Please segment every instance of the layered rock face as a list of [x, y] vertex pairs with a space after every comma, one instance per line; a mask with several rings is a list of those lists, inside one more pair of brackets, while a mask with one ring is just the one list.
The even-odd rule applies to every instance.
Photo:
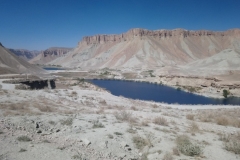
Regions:
[[184, 37], [184, 38], [188, 37], [192, 37], [211, 36], [217, 37], [232, 36], [236, 36], [236, 34], [240, 35], [240, 30], [238, 29], [229, 30], [224, 32], [217, 32], [204, 30], [194, 31], [190, 31], [182, 29], [168, 30], [157, 30], [153, 31], [144, 29], [136, 28], [138, 29], [132, 29], [125, 33], [118, 35], [101, 35], [89, 36], [83, 37], [83, 40], [79, 42], [79, 46], [80, 45], [83, 43], [90, 44], [94, 44], [111, 42], [115, 42], [128, 41], [136, 37], [141, 37], [148, 36], [152, 37], [156, 39], [160, 39], [176, 37]]
[[28, 61], [29, 60], [33, 59], [35, 57], [39, 54], [40, 54], [41, 51], [38, 51], [34, 50], [36, 51], [31, 51], [24, 49], [9, 49], [10, 51], [19, 57], [20, 57]]
[[50, 48], [41, 52], [38, 56], [31, 60], [30, 63], [39, 64], [45, 64], [49, 63], [53, 60], [59, 57], [64, 56], [73, 48], [56, 47], [51, 47], [53, 48]]
[[[193, 68], [193, 66], [188, 64], [195, 62], [199, 66], [220, 66], [220, 68], [224, 65], [232, 69], [240, 67], [236, 63], [240, 62], [240, 58], [237, 53], [240, 53], [240, 29], [234, 29], [222, 32], [217, 32], [204, 30], [196, 31], [190, 31], [182, 29], [168, 30], [157, 30], [153, 31], [142, 29], [132, 29], [125, 33], [116, 35], [99, 35], [83, 37], [82, 41], [79, 42], [77, 47], [66, 55], [67, 56], [55, 59], [52, 63], [68, 67], [74, 67], [86, 69], [98, 69], [107, 67], [110, 68], [122, 69], [126, 68], [135, 70], [138, 69], [160, 69], [167, 66], [175, 67], [178, 66], [187, 66]], [[225, 62], [223, 57], [229, 55], [228, 59]], [[214, 64], [215, 58], [218, 64]], [[197, 62], [201, 60], [201, 62]]]

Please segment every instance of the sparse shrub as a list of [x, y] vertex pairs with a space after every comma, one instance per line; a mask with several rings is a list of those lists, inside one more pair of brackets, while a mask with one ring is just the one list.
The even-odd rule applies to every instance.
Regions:
[[112, 134], [108, 134], [107, 136], [108, 138], [113, 139], [113, 135]]
[[76, 91], [72, 91], [71, 95], [72, 94], [74, 96], [78, 95], [77, 94], [77, 92]]
[[103, 105], [106, 105], [107, 104], [105, 100], [101, 100], [99, 103]]
[[240, 128], [240, 120], [238, 119], [234, 119], [233, 124], [234, 127]]
[[123, 133], [119, 132], [114, 132], [115, 135], [123, 135]]
[[138, 131], [131, 129], [133, 128], [129, 128], [128, 130], [127, 128], [127, 132], [134, 134]]
[[57, 149], [63, 150], [67, 148], [65, 147], [58, 147]]
[[138, 149], [142, 149], [146, 146], [148, 145], [148, 141], [145, 139], [139, 136], [135, 136], [134, 138], [133, 136], [133, 140], [132, 138], [134, 145], [135, 143], [136, 148]]
[[194, 114], [187, 114], [186, 117], [188, 120], [194, 120]]
[[21, 136], [17, 138], [17, 140], [23, 142], [27, 142], [32, 141], [28, 136]]
[[138, 110], [134, 105], [133, 107], [132, 105], [131, 110], [137, 111]]
[[53, 112], [54, 111], [53, 108], [52, 108], [48, 106], [37, 106], [40, 111], [43, 112]]
[[221, 116], [217, 118], [216, 121], [218, 125], [221, 125], [226, 126], [230, 123], [229, 122], [228, 118], [224, 116]]
[[240, 132], [238, 132], [238, 133], [234, 135], [228, 134], [220, 134], [219, 140], [223, 141], [224, 145], [224, 148], [228, 151], [232, 152], [236, 154], [240, 154]]
[[116, 113], [115, 114], [116, 119], [123, 121], [133, 122], [137, 121], [132, 117], [132, 113], [131, 112], [121, 111]]
[[53, 121], [48, 121], [49, 124], [54, 125], [57, 123]]
[[50, 141], [45, 139], [46, 140], [41, 141], [44, 143], [52, 143]]
[[96, 114], [104, 114], [105, 110], [104, 112], [104, 108], [100, 108], [97, 112], [96, 110]]
[[228, 90], [224, 89], [223, 92], [224, 99], [225, 98], [227, 98], [230, 93]]
[[166, 152], [166, 153], [163, 158], [163, 160], [173, 160], [173, 157], [171, 153], [170, 152]]
[[188, 90], [190, 92], [196, 92], [196, 89], [193, 87], [189, 87]]
[[73, 123], [73, 119], [71, 118], [67, 118], [69, 119], [61, 120], [61, 124], [64, 125], [71, 126]]
[[27, 150], [22, 148], [18, 151], [21, 152], [26, 152]]
[[240, 141], [239, 140], [231, 139], [230, 140], [230, 141], [225, 143], [225, 149], [228, 151], [234, 152], [236, 154], [240, 154]]
[[89, 159], [81, 154], [79, 154], [77, 155], [72, 156], [72, 159], [84, 160], [88, 160]]
[[229, 142], [230, 140], [230, 138], [231, 136], [227, 134], [220, 134], [219, 136], [219, 140], [225, 142]]
[[190, 124], [190, 131], [193, 132], [198, 132], [199, 130], [199, 125], [198, 127], [197, 123], [193, 122]]
[[149, 153], [144, 153], [141, 157], [141, 159], [139, 160], [148, 160], [148, 156], [147, 158], [148, 154]]
[[173, 154], [177, 156], [180, 156], [179, 149], [178, 151], [177, 147], [174, 147], [172, 150]]
[[153, 122], [156, 124], [164, 126], [168, 126], [168, 122], [166, 118], [162, 117], [156, 117]]
[[83, 78], [78, 78], [76, 79], [80, 82], [78, 83], [84, 83], [85, 81], [85, 79]]
[[181, 91], [181, 88], [179, 87], [177, 87], [177, 91]]
[[97, 120], [98, 121], [94, 121], [93, 123], [93, 127], [91, 128], [104, 128], [105, 127], [102, 123]]
[[162, 150], [158, 150], [157, 153], [160, 154], [162, 153]]
[[148, 122], [149, 121], [145, 120], [141, 122], [141, 125], [144, 126], [149, 126], [148, 123]]
[[203, 151], [202, 147], [200, 145], [194, 144], [190, 141], [189, 137], [185, 135], [180, 135], [182, 136], [179, 136], [176, 138], [177, 148], [179, 151], [185, 155], [190, 156], [200, 155]]

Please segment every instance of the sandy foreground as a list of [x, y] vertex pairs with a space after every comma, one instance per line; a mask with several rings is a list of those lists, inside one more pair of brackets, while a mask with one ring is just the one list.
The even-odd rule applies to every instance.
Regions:
[[63, 80], [57, 81], [57, 89], [52, 90], [48, 89], [40, 90], [15, 90], [11, 84], [5, 84], [0, 81], [1, 88], [0, 93], [0, 159], [13, 160], [44, 160], [49, 159], [53, 160], [84, 159], [88, 160], [141, 159], [157, 160], [186, 159], [233, 160], [240, 159], [240, 106], [194, 105], [186, 105], [166, 104], [137, 100], [114, 96], [106, 91], [91, 84], [86, 82], [72, 82]]

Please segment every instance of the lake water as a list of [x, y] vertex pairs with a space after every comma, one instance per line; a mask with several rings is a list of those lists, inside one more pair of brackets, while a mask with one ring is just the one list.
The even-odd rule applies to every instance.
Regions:
[[98, 86], [106, 89], [110, 91], [113, 95], [120, 96], [120, 95], [128, 98], [153, 101], [160, 102], [169, 103], [169, 104], [173, 103], [184, 104], [225, 104], [240, 105], [240, 98], [234, 97], [230, 97], [226, 99], [222, 98], [224, 99], [209, 98], [182, 91], [179, 91], [173, 88], [162, 85], [152, 84], [144, 82], [121, 81], [119, 80], [89, 80], [89, 81]]
[[49, 67], [45, 67], [42, 69], [49, 70], [65, 70], [62, 68], [53, 68]]

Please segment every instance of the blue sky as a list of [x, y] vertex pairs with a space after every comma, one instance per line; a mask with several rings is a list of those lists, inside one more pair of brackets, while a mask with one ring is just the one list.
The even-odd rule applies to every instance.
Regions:
[[182, 28], [190, 30], [198, 30], [203, 29], [219, 31], [227, 30], [233, 28], [240, 28], [240, 0], [0, 0], [0, 41], [5, 47], [12, 48], [22, 48], [32, 50], [42, 50], [51, 47], [76, 47], [78, 42], [81, 40], [83, 36], [88, 36], [98, 34], [117, 34], [125, 32], [132, 28], [142, 28], [151, 30], [162, 29], [169, 29]]

